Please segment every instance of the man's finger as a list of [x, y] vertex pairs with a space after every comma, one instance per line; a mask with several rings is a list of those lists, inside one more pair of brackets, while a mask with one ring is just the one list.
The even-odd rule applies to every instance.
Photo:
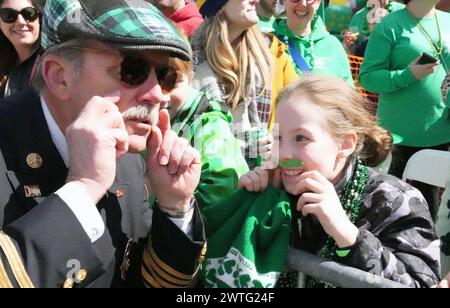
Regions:
[[152, 169], [155, 165], [159, 164], [158, 158], [159, 156], [160, 148], [162, 144], [162, 135], [161, 131], [158, 126], [157, 128], [156, 126], [152, 128], [152, 133], [147, 143], [147, 167], [148, 169]]
[[187, 172], [192, 165], [198, 162], [197, 159], [198, 153], [195, 149], [191, 147], [188, 147], [183, 155], [178, 167], [178, 175], [181, 175]]
[[165, 109], [163, 109], [159, 111], [159, 119], [158, 126], [160, 129], [163, 135], [164, 136], [166, 132], [171, 130], [171, 128], [170, 117], [168, 111]]
[[105, 124], [107, 128], [115, 128], [122, 129], [126, 131], [126, 127], [121, 113], [120, 113], [118, 109], [116, 110], [111, 110], [106, 113], [101, 117], [99, 118], [103, 119]]
[[116, 159], [120, 158], [122, 155], [128, 152], [129, 142], [129, 137], [127, 131], [123, 129], [117, 128], [115, 128], [110, 130], [111, 135], [113, 136], [116, 141]]
[[170, 130], [165, 132], [161, 130], [163, 140], [160, 148], [159, 153], [158, 160], [161, 165], [165, 166], [169, 164], [170, 160], [170, 156], [172, 152], [173, 147], [176, 142], [178, 138], [178, 136], [172, 131]]
[[114, 110], [118, 110], [117, 104], [120, 100], [120, 92], [116, 92], [111, 94], [104, 97], [96, 96], [92, 97], [86, 104], [83, 109], [80, 113], [80, 115], [96, 117], [110, 111]]
[[193, 158], [188, 151], [189, 145], [188, 141], [183, 138], [178, 138], [174, 140], [173, 145], [169, 154], [168, 170], [169, 174], [173, 175], [178, 173], [179, 167], [181, 163], [182, 159], [184, 159], [184, 165], [189, 166]]

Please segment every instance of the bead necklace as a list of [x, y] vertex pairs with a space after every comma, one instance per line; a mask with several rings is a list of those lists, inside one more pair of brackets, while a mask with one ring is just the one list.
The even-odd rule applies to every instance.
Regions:
[[[310, 48], [310, 55], [309, 66], [312, 72], [314, 70], [315, 64], [315, 58], [314, 54], [315, 44], [313, 38], [313, 36], [314, 28], [318, 19], [318, 15], [317, 14], [313, 16], [313, 18], [311, 22], [311, 32], [308, 36]], [[293, 58], [289, 47], [287, 50], [288, 57], [289, 55], [291, 62], [292, 63], [297, 74], [298, 75], [300, 76], [304, 74], [298, 66], [296, 62]], [[283, 43], [288, 46], [289, 46], [289, 36], [284, 34], [283, 39]]]
[[439, 48], [437, 43], [436, 45], [435, 43], [431, 37], [415, 17], [407, 6], [407, 11], [409, 14], [412, 20], [414, 21], [422, 35], [426, 38], [433, 49], [437, 57], [441, 57], [443, 49], [443, 41], [441, 32], [440, 25], [437, 12], [435, 14], [436, 25], [437, 27], [439, 38]]
[[[307, 37], [309, 37], [310, 51], [310, 57], [309, 66], [312, 72], [313, 70], [315, 65], [314, 48], [314, 42], [311, 34]], [[298, 76], [300, 76], [304, 74], [298, 66], [296, 62], [293, 58], [291, 53], [289, 49], [287, 49], [287, 53], [291, 61]], [[288, 46], [289, 46], [289, 38], [286, 34], [283, 38], [283, 42]]]
[[[352, 176], [340, 197], [340, 201], [348, 216], [351, 221], [354, 225], [359, 215], [360, 207], [368, 181], [368, 167], [363, 165], [359, 157], [356, 161], [355, 171]], [[326, 243], [319, 252], [320, 257], [324, 259], [331, 260], [335, 258], [337, 246], [333, 238], [329, 236]], [[336, 286], [318, 279], [309, 277], [307, 284], [308, 288], [335, 288]]]

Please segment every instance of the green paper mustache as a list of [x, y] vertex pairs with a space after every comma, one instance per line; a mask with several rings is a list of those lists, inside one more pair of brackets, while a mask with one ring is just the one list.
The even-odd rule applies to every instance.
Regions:
[[289, 160], [287, 161], [280, 161], [279, 163], [279, 167], [291, 168], [295, 168], [304, 166], [304, 162], [300, 160]]

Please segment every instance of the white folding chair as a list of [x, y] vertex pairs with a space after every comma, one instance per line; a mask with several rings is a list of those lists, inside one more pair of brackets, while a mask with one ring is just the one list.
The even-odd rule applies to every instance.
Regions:
[[408, 179], [418, 181], [431, 185], [445, 188], [439, 210], [437, 215], [436, 226], [436, 231], [438, 236], [441, 240], [441, 263], [442, 275], [446, 275], [450, 270], [450, 184], [450, 152], [433, 150], [422, 150], [413, 155], [409, 160], [403, 174], [403, 181]]
[[414, 154], [408, 161], [403, 174], [403, 180], [413, 180], [422, 182], [431, 185], [439, 187], [445, 187], [450, 177], [450, 152], [433, 150], [423, 150]]

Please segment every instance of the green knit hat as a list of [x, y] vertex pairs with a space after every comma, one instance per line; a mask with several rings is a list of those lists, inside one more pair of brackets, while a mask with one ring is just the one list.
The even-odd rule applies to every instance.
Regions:
[[343, 31], [349, 27], [353, 14], [352, 9], [346, 6], [340, 5], [333, 5], [326, 8], [325, 12], [326, 20], [326, 26], [328, 31], [333, 34], [339, 34]]
[[92, 39], [100, 41], [122, 50], [141, 50], [164, 51], [175, 57], [190, 61], [189, 47], [177, 31], [173, 24], [164, 17], [157, 8], [144, 0], [47, 0], [45, 7], [41, 44], [44, 49], [60, 44], [73, 39]]

